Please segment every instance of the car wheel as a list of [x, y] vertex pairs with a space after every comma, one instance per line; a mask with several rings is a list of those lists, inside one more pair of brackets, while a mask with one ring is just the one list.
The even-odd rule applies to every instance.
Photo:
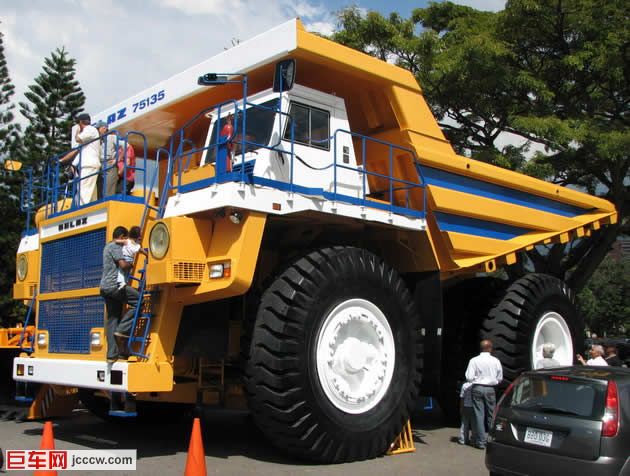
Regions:
[[382, 455], [400, 432], [417, 402], [422, 369], [422, 344], [418, 326], [418, 313], [407, 288], [397, 273], [372, 252], [352, 247], [335, 247], [315, 251], [300, 259], [283, 272], [263, 294], [253, 331], [246, 381], [249, 404], [254, 420], [274, 445], [294, 455], [321, 462], [336, 463], [370, 458]]
[[583, 323], [575, 306], [573, 295], [567, 284], [555, 277], [543, 274], [529, 274], [512, 283], [499, 303], [490, 311], [481, 328], [481, 338], [492, 340], [495, 356], [502, 362], [505, 382], [511, 382], [523, 371], [533, 369], [542, 357], [542, 346], [546, 343], [553, 343], [556, 348], [554, 357], [562, 366], [573, 365], [576, 350], [581, 348], [579, 342], [583, 335]]

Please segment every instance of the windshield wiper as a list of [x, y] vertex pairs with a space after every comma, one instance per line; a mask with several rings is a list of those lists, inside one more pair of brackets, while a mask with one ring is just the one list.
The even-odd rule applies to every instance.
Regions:
[[544, 413], [549, 413], [564, 414], [569, 415], [580, 416], [580, 414], [576, 412], [564, 409], [551, 407], [543, 407], [539, 409], [539, 410]]
[[514, 408], [523, 410], [534, 411], [539, 411], [543, 413], [550, 413], [563, 414], [568, 415], [581, 416], [579, 413], [569, 410], [557, 407], [549, 406], [545, 406], [543, 403], [539, 402], [538, 403], [527, 405], [519, 405], [512, 407]]

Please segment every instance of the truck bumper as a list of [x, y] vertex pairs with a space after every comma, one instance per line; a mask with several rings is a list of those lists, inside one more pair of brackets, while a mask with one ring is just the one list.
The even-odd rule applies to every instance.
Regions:
[[74, 360], [66, 359], [47, 359], [24, 357], [16, 357], [13, 362], [13, 380], [21, 382], [34, 382], [121, 392], [132, 392], [171, 391], [173, 386], [173, 375], [172, 366], [167, 363], [126, 362], [122, 361], [111, 364], [104, 361]]

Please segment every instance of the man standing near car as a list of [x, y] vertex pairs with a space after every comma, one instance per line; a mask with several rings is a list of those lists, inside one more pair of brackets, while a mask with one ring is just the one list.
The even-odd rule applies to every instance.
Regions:
[[617, 354], [617, 348], [615, 344], [611, 342], [606, 344], [605, 349], [606, 355], [605, 359], [608, 365], [611, 366], [622, 367], [623, 363]]
[[595, 345], [591, 345], [590, 354], [591, 359], [585, 360], [579, 353], [576, 357], [578, 361], [581, 365], [592, 366], [608, 366], [607, 362], [604, 358], [605, 353], [602, 345], [597, 345], [593, 344]]
[[486, 339], [481, 341], [480, 346], [480, 354], [470, 360], [465, 374], [467, 381], [473, 384], [472, 390], [473, 410], [474, 415], [472, 428], [473, 430], [472, 443], [475, 448], [482, 449], [486, 449], [487, 431], [490, 427], [492, 418], [496, 403], [495, 387], [503, 380], [503, 373], [501, 364], [499, 360], [491, 355], [493, 349], [492, 342]]
[[552, 368], [561, 367], [560, 363], [553, 358], [556, 349], [554, 343], [545, 343], [542, 347], [542, 352], [543, 358], [536, 363], [536, 369]]

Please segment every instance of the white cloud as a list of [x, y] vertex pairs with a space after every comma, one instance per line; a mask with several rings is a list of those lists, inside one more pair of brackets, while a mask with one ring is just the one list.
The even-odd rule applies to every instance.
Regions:
[[[94, 114], [154, 84], [210, 57], [232, 44], [232, 39], [243, 41], [296, 16], [300, 17], [308, 30], [327, 35], [335, 31], [336, 19], [324, 0], [162, 0], [145, 0], [141, 2], [127, 2], [123, 0], [30, 0], [21, 2], [8, 2], [0, 15], [0, 29], [4, 34], [5, 51], [11, 76], [16, 88], [15, 102], [22, 101], [25, 89], [41, 71], [43, 60], [57, 47], [65, 47], [76, 61], [77, 77], [87, 97], [86, 109]], [[504, 7], [504, 0], [455, 0], [460, 3], [483, 9], [497, 10]]]
[[318, 33], [324, 35], [331, 35], [335, 30], [335, 23], [328, 21], [324, 21], [322, 22], [315, 22], [307, 23], [304, 25], [307, 31]]
[[230, 0], [229, 2], [222, 0], [161, 0], [159, 2], [162, 6], [172, 8], [189, 15], [207, 14], [212, 15], [220, 15], [230, 11], [239, 10], [243, 8], [243, 3], [239, 0]]
[[55, 48], [64, 46], [76, 61], [77, 77], [87, 97], [86, 110], [96, 113], [152, 85], [216, 54], [232, 44], [232, 39], [246, 40], [296, 16], [300, 16], [309, 30], [330, 34], [335, 20], [319, 0], [228, 0], [145, 0], [141, 2], [127, 2], [123, 0], [31, 0], [27, 2], [16, 2], [5, 7], [0, 15], [0, 29], [4, 34], [5, 52], [11, 76], [16, 88], [15, 102], [24, 100], [23, 93], [41, 71], [43, 61]]
[[506, 0], [453, 0], [455, 3], [469, 6], [475, 8], [479, 10], [488, 11], [499, 11], [505, 9]]

